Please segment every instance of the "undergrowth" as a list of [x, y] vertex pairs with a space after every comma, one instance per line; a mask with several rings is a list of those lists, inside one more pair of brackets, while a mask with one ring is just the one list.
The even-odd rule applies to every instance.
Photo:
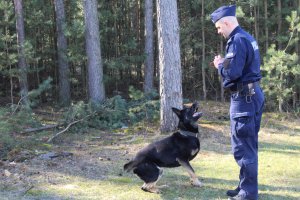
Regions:
[[138, 90], [136, 90], [132, 87], [130, 87], [130, 98], [128, 101], [119, 95], [113, 97], [106, 100], [101, 104], [96, 106], [89, 103], [85, 103], [81, 101], [77, 103], [72, 105], [65, 114], [65, 123], [67, 124], [77, 120], [84, 119], [79, 125], [72, 127], [71, 131], [76, 132], [82, 132], [86, 131], [90, 128], [105, 129], [113, 129], [125, 127], [140, 122], [144, 120], [148, 122], [152, 122], [159, 119], [159, 102], [157, 99], [158, 95], [154, 92], [145, 95], [145, 94]]
[[[107, 99], [102, 104], [96, 105], [81, 101], [74, 103], [63, 111], [63, 118], [55, 122], [60, 124], [64, 127], [66, 127], [70, 124], [77, 121], [81, 123], [74, 123], [68, 131], [72, 133], [86, 133], [90, 128], [94, 128], [104, 130], [110, 130], [127, 127], [140, 122], [145, 121], [148, 123], [157, 121], [159, 118], [159, 102], [157, 93], [153, 92], [146, 94], [130, 86], [129, 94], [130, 99], [126, 99], [118, 95]], [[37, 138], [43, 136], [40, 134], [36, 138], [22, 137], [21, 131], [28, 128], [41, 127], [44, 122], [31, 110], [19, 108], [16, 112], [10, 110], [10, 108], [0, 108], [0, 160], [6, 158], [8, 152], [17, 148], [19, 149], [39, 146], [39, 142], [43, 142]]]
[[25, 145], [24, 140], [17, 141], [16, 136], [15, 138], [16, 133], [28, 127], [34, 127], [39, 126], [42, 124], [36, 119], [34, 114], [25, 109], [21, 109], [17, 112], [12, 112], [10, 108], [7, 108], [3, 107], [1, 108], [0, 109], [0, 159], [2, 158], [6, 158], [8, 152], [17, 147], [18, 146], [22, 146], [24, 143]]

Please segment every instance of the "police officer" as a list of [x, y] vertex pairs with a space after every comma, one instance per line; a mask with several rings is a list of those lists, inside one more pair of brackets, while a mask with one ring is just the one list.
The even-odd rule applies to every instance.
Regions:
[[214, 57], [213, 65], [217, 69], [223, 80], [223, 87], [231, 91], [231, 96], [230, 113], [231, 141], [232, 151], [235, 159], [240, 168], [239, 180], [239, 184], [236, 189], [227, 191], [230, 200], [258, 200], [258, 137], [264, 102], [264, 94], [260, 87], [259, 82], [261, 78], [260, 69], [260, 56], [257, 43], [253, 37], [239, 26], [238, 22], [235, 16], [236, 10], [236, 5], [234, 5], [220, 7], [211, 14], [211, 18], [217, 29], [218, 34], [220, 34], [226, 39], [228, 39], [226, 47], [226, 53], [225, 57], [218, 55]]

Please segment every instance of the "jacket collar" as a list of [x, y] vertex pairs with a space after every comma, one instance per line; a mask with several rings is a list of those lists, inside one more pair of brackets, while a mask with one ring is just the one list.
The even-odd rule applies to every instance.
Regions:
[[241, 30], [243, 29], [239, 26], [238, 26], [230, 33], [229, 38], [230, 38]]

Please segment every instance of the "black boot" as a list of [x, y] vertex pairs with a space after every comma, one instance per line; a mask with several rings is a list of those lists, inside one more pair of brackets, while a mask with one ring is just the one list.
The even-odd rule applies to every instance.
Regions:
[[226, 192], [227, 196], [233, 197], [237, 195], [238, 195], [238, 194], [240, 190], [240, 189], [238, 186], [237, 188], [233, 190], [229, 190]]

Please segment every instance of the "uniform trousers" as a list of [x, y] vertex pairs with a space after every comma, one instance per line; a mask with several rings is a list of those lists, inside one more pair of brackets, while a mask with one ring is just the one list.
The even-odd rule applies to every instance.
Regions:
[[240, 180], [239, 185], [240, 190], [239, 194], [243, 195], [246, 199], [257, 200], [258, 198], [258, 137], [264, 104], [264, 94], [262, 90], [258, 84], [254, 88], [255, 94], [250, 94], [238, 92], [232, 93], [231, 98], [230, 111], [231, 141], [232, 151], [235, 159], [240, 168], [240, 172], [239, 177]]

